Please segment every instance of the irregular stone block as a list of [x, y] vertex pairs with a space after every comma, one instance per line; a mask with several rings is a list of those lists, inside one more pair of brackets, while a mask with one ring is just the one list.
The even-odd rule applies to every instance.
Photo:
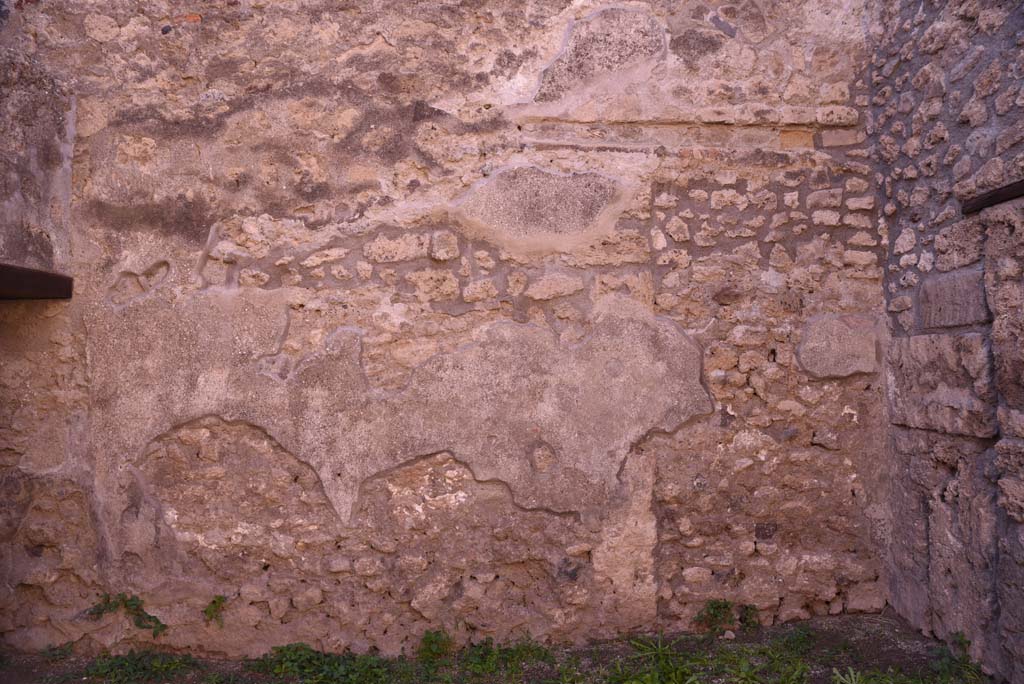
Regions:
[[982, 214], [981, 221], [986, 230], [985, 261], [986, 296], [993, 313], [992, 341], [997, 385], [1003, 402], [1010, 408], [1019, 411], [1024, 409], [1024, 346], [1024, 281], [1021, 276], [1024, 271], [1024, 204], [1019, 201], [987, 210]]
[[916, 235], [913, 229], [907, 228], [902, 230], [896, 239], [893, 244], [893, 252], [896, 254], [904, 254], [914, 249], [917, 243]]
[[559, 99], [568, 92], [587, 84], [596, 77], [624, 70], [640, 62], [664, 55], [666, 39], [665, 30], [655, 18], [646, 12], [622, 8], [611, 8], [598, 11], [579, 21], [573, 22], [570, 26], [564, 47], [552, 63], [543, 71], [535, 102], [549, 102]]
[[882, 584], [878, 582], [866, 582], [855, 585], [848, 590], [845, 607], [848, 612], [855, 613], [877, 613], [882, 611], [887, 601], [886, 592]]
[[853, 126], [857, 124], [859, 117], [858, 111], [851, 107], [835, 105], [818, 108], [816, 112], [816, 119], [818, 123], [824, 126], [841, 127]]
[[929, 591], [932, 604], [931, 628], [938, 636], [947, 637], [960, 631], [983, 652], [997, 649], [991, 616], [997, 612], [997, 598], [992, 589], [995, 579], [995, 566], [998, 559], [996, 489], [985, 473], [991, 454], [989, 450], [983, 457], [960, 464], [953, 479], [932, 493], [929, 502]]
[[584, 285], [583, 279], [577, 275], [554, 273], [545, 275], [531, 284], [525, 292], [526, 296], [533, 300], [543, 301], [573, 294], [583, 289]]
[[873, 373], [877, 367], [877, 342], [874, 321], [867, 317], [824, 315], [812, 319], [805, 325], [797, 353], [801, 367], [813, 376], [821, 378], [845, 377], [858, 373]]
[[926, 328], [953, 327], [987, 322], [991, 319], [985, 298], [984, 283], [984, 273], [979, 269], [963, 269], [925, 279], [921, 286], [919, 296], [919, 310], [921, 318], [921, 325]]
[[454, 259], [459, 256], [459, 247], [457, 237], [451, 231], [436, 231], [431, 235], [430, 254], [431, 258], [440, 261], [446, 261]]
[[840, 187], [839, 189], [831, 189], [814, 191], [810, 193], [807, 198], [807, 207], [811, 209], [826, 208], [839, 208], [842, 204], [843, 191]]
[[500, 173], [485, 180], [473, 188], [456, 204], [455, 212], [464, 230], [472, 236], [484, 239], [520, 253], [567, 251], [586, 243], [593, 237], [610, 228], [621, 209], [622, 198], [618, 185], [611, 179], [595, 173], [564, 174], [548, 172], [535, 167], [518, 167]]
[[997, 459], [996, 463], [1000, 473], [998, 484], [1000, 492], [999, 503], [1011, 519], [1018, 523], [1024, 523], [1024, 439], [1001, 439], [996, 446]]
[[992, 453], [984, 441], [921, 430], [896, 429], [894, 433], [894, 461], [889, 558], [890, 599], [897, 611], [917, 627], [945, 636], [960, 631], [983, 647], [991, 649], [994, 645], [988, 616], [992, 614], [995, 549], [995, 489], [986, 474], [991, 468]]
[[459, 283], [457, 278], [449, 271], [441, 269], [424, 269], [409, 273], [405, 276], [405, 280], [414, 286], [417, 299], [422, 302], [451, 300], [459, 294]]
[[889, 391], [892, 421], [899, 425], [988, 438], [996, 433], [995, 399], [988, 341], [980, 333], [971, 333], [960, 335], [919, 335], [894, 339], [891, 344], [888, 357]]
[[972, 264], [978, 261], [982, 255], [984, 239], [984, 230], [979, 217], [971, 217], [945, 228], [936, 236], [935, 243], [936, 257], [935, 266], [937, 270], [944, 272]]
[[427, 257], [430, 247], [431, 238], [430, 234], [409, 233], [390, 238], [384, 235], [379, 235], [372, 241], [364, 245], [363, 252], [364, 256], [371, 261], [379, 263], [388, 263], [412, 260]]
[[499, 293], [497, 287], [492, 279], [483, 279], [470, 282], [463, 290], [463, 300], [468, 303], [472, 303], [484, 301], [497, 297]]

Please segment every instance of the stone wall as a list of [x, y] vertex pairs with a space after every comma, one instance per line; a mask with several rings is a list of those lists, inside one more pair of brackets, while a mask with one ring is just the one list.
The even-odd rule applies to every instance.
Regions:
[[[461, 642], [488, 638], [574, 641], [644, 629], [686, 629], [709, 598], [754, 605], [764, 623], [893, 606], [942, 638], [963, 630], [988, 666], [1012, 678], [1019, 637], [1021, 466], [1016, 334], [1020, 326], [1019, 209], [1008, 205], [963, 221], [957, 201], [1019, 176], [1021, 125], [1019, 10], [1010, 5], [783, 2], [446, 2], [400, 3], [220, 0], [182, 9], [180, 3], [70, 0], [16, 5], [0, 23], [8, 111], [22, 111], [53, 83], [27, 144], [8, 144], [0, 157], [26, 184], [3, 186], [6, 241], [16, 223], [48, 235], [51, 258], [77, 278], [72, 302], [0, 305], [0, 521], [0, 641], [21, 650], [74, 641], [81, 651], [159, 644], [212, 655], [250, 655], [296, 640], [329, 649], [409, 651], [426, 629], [444, 627]], [[156, 638], [121, 615], [88, 616], [103, 592], [134, 594], [169, 628]], [[201, 609], [216, 595], [226, 595], [225, 628], [205, 621]]]
[[[73, 0], [12, 7], [0, 43], [65, 80], [75, 99], [71, 256], [77, 291], [71, 303], [3, 305], [0, 332], [4, 515], [0, 639], [25, 650], [73, 640], [82, 651], [137, 646], [155, 638], [119, 614], [92, 621], [85, 612], [105, 591], [135, 594], [168, 628], [158, 643], [214, 655], [254, 655], [275, 644], [303, 641], [325, 648], [409, 650], [426, 629], [444, 627], [462, 642], [490, 637], [574, 641], [641, 629], [685, 629], [709, 598], [754, 605], [765, 624], [827, 613], [879, 610], [886, 602], [878, 535], [886, 530], [882, 288], [885, 233], [880, 233], [862, 111], [869, 103], [864, 6], [815, 2], [469, 3], [208, 2], [192, 10], [163, 2]], [[224, 629], [204, 621], [202, 609], [217, 593], [227, 596]]]
[[873, 96], [870, 132], [877, 141], [875, 159], [880, 169], [878, 199], [889, 227], [890, 249], [885, 289], [894, 337], [888, 352], [888, 384], [893, 430], [893, 532], [887, 561], [891, 604], [918, 627], [948, 640], [959, 631], [972, 641], [971, 654], [1008, 681], [1024, 681], [1024, 604], [1021, 600], [1024, 554], [1020, 379], [1022, 317], [1020, 229], [1023, 216], [1020, 202], [1001, 205], [972, 216], [962, 216], [960, 202], [1024, 177], [1024, 14], [1016, 2], [942, 2], [883, 7], [872, 71]]

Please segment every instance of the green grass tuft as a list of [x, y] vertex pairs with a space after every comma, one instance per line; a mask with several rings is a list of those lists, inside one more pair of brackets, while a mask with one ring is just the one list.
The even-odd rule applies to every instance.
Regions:
[[454, 644], [450, 636], [444, 630], [431, 630], [424, 633], [417, 652], [417, 657], [420, 662], [426, 664], [435, 664], [449, 657], [454, 652]]
[[86, 668], [84, 673], [85, 677], [108, 684], [137, 684], [141, 682], [168, 682], [198, 667], [197, 662], [190, 656], [164, 654], [148, 651], [136, 652], [132, 651], [125, 655], [115, 656], [101, 656], [92, 661]]
[[695, 617], [694, 622], [708, 634], [715, 637], [719, 636], [734, 623], [733, 604], [729, 600], [714, 599], [708, 601]]
[[253, 668], [258, 672], [272, 676], [276, 682], [296, 682], [300, 684], [385, 684], [389, 682], [387, 662], [376, 656], [347, 653], [335, 654], [318, 651], [302, 642], [272, 648], [272, 652], [253, 662]]

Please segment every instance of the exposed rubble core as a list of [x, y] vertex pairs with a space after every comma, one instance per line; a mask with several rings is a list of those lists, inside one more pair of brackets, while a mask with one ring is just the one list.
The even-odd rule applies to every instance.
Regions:
[[[0, 303], [0, 563], [0, 644], [27, 650], [73, 641], [81, 651], [159, 644], [213, 656], [254, 656], [275, 645], [304, 641], [323, 649], [407, 653], [427, 630], [443, 627], [463, 644], [488, 638], [575, 641], [645, 629], [686, 629], [711, 598], [753, 606], [762, 624], [893, 606], [917, 626], [946, 638], [963, 631], [988, 670], [1017, 682], [1024, 650], [1024, 391], [1020, 345], [1023, 205], [1009, 203], [966, 218], [957, 202], [1024, 176], [1024, 16], [1016, 3], [704, 0], [361, 3], [217, 0], [186, 8], [164, 0], [19, 3], [0, 11], [0, 260], [67, 270], [77, 279], [73, 301]], [[103, 593], [137, 595], [167, 629], [156, 637], [118, 614], [88, 615]], [[226, 595], [223, 630], [201, 613], [214, 595]]]

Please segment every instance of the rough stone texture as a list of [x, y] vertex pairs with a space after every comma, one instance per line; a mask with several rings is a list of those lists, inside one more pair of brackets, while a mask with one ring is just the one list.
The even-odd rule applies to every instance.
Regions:
[[986, 229], [985, 260], [987, 297], [993, 312], [992, 337], [996, 384], [999, 394], [1000, 441], [994, 446], [997, 455], [995, 473], [1002, 528], [998, 541], [996, 585], [995, 594], [1000, 610], [997, 638], [1002, 645], [1003, 672], [1011, 679], [1024, 677], [1020, 656], [1024, 648], [1024, 602], [1019, 600], [1024, 583], [1024, 453], [1024, 390], [1021, 380], [1024, 358], [1021, 342], [1024, 325], [1024, 288], [1021, 281], [1024, 270], [1024, 203], [1018, 201], [985, 211], [983, 217]]
[[991, 319], [985, 298], [984, 275], [982, 269], [961, 269], [951, 273], [932, 276], [925, 279], [922, 283], [919, 295], [919, 308], [921, 319], [921, 326], [925, 328], [937, 328], [967, 326], [987, 322]]
[[[910, 545], [894, 547], [892, 551], [893, 572], [889, 574], [894, 605], [907, 618], [939, 636], [947, 636], [960, 632], [982, 636], [993, 633], [999, 600], [992, 590], [998, 573], [994, 561], [1000, 536], [999, 523], [992, 480], [993, 454], [983, 441], [926, 431], [897, 429], [894, 436], [894, 455], [900, 484], [893, 502], [893, 532], [896, 538], [909, 540]], [[983, 638], [975, 654], [990, 663], [1000, 661], [999, 643]], [[963, 605], [980, 606], [979, 610], [964, 611]]]
[[877, 369], [877, 342], [873, 320], [862, 318], [829, 316], [817, 317], [805, 326], [798, 352], [798, 357], [802, 367], [815, 377], [828, 378], [846, 377], [858, 373], [871, 373]]
[[530, 166], [502, 172], [484, 181], [458, 203], [458, 212], [471, 235], [484, 237], [514, 251], [551, 250], [568, 250], [590, 237], [607, 230], [618, 217], [619, 202], [615, 201], [619, 191], [612, 180], [593, 173], [564, 175], [547, 172]]
[[886, 291], [894, 339], [888, 355], [892, 422], [932, 432], [896, 429], [891, 497], [892, 532], [887, 563], [891, 600], [914, 624], [945, 639], [960, 631], [972, 642], [971, 653], [992, 673], [1010, 682], [1024, 681], [1022, 570], [1024, 559], [1021, 541], [1018, 441], [1021, 434], [1021, 320], [1019, 206], [1009, 203], [966, 218], [960, 212], [961, 201], [1024, 177], [1022, 110], [1024, 16], [1018, 3], [947, 1], [931, 3], [880, 3], [873, 23], [872, 92], [869, 132], [878, 176], [877, 196], [891, 244], [886, 276]]
[[[1019, 202], [992, 208], [984, 213], [983, 220], [986, 228], [985, 261], [985, 277], [986, 293], [993, 312], [992, 339], [996, 381], [1000, 396], [1002, 407], [1017, 412], [1024, 411], [1024, 384], [1020, 381], [1024, 374], [1024, 281], [1024, 204]], [[1012, 436], [1024, 437], [1012, 424], [1006, 424], [1003, 429]]]
[[893, 339], [890, 347], [888, 369], [892, 421], [898, 425], [980, 437], [993, 437], [997, 432], [989, 343], [977, 332], [962, 335], [918, 335]]
[[535, 100], [539, 102], [557, 100], [567, 92], [590, 82], [597, 77], [622, 71], [643, 61], [661, 56], [665, 52], [666, 35], [665, 28], [647, 12], [620, 8], [611, 8], [601, 10], [571, 24], [567, 31], [566, 43], [557, 57], [542, 73]]
[[[46, 100], [27, 147], [4, 146], [0, 158], [42, 190], [0, 197], [47, 231], [78, 286], [71, 303], [4, 305], [0, 312], [0, 479], [10, 502], [3, 509], [0, 641], [26, 650], [72, 641], [81, 652], [144, 646], [154, 639], [116, 614], [95, 622], [81, 616], [103, 591], [136, 593], [169, 627], [158, 644], [216, 655], [255, 655], [274, 645], [302, 640], [323, 648], [410, 652], [425, 631], [443, 626], [462, 643], [488, 638], [574, 641], [643, 629], [686, 629], [708, 598], [755, 604], [764, 623], [844, 611], [877, 611], [888, 601], [941, 637], [963, 629], [992, 670], [1011, 674], [1024, 618], [1010, 591], [1021, 586], [1019, 438], [1024, 437], [1013, 336], [1019, 271], [989, 247], [1016, 235], [958, 215], [956, 202], [1018, 169], [1019, 74], [1016, 14], [959, 3], [774, 2], [442, 3], [207, 2], [193, 14], [166, 3], [76, 0], [13, 6], [0, 37], [14, 63], [2, 103], [38, 102], [41, 82], [70, 84]], [[201, 610], [215, 593], [228, 596], [224, 631], [203, 622]], [[968, 314], [951, 314], [944, 282], [971, 286]], [[994, 315], [991, 337], [977, 304], [984, 300]]]
[[[700, 381], [700, 352], [672, 322], [656, 320], [630, 302], [607, 301], [587, 336], [573, 344], [560, 344], [555, 334], [531, 323], [500, 322], [475, 330], [476, 339], [450, 353], [434, 355], [412, 370], [401, 390], [374, 390], [367, 381], [360, 357], [362, 334], [332, 317], [344, 312], [323, 311], [302, 322], [334, 330], [304, 356], [292, 362], [281, 352], [283, 332], [299, 325], [302, 314], [287, 309], [288, 290], [234, 292], [212, 291], [178, 302], [156, 295], [100, 316], [90, 343], [98, 358], [92, 369], [92, 394], [104, 407], [95, 412], [97, 448], [129, 454], [140, 452], [146, 435], [160, 434], [200, 416], [212, 415], [258, 425], [316, 470], [337, 514], [347, 522], [355, 505], [361, 481], [405, 461], [447, 449], [469, 464], [480, 478], [502, 480], [522, 505], [566, 512], [601, 511], [617, 486], [617, 475], [632, 444], [653, 429], [672, 431], [694, 416], [708, 413], [712, 406]], [[552, 452], [543, 469], [531, 462], [531, 454], [541, 447]], [[126, 358], [117, 354], [127, 334], [138, 353]], [[142, 396], [131, 389], [138, 386], [150, 388]], [[168, 378], [165, 368], [180, 369]]]
[[0, 262], [48, 270], [64, 267], [71, 256], [67, 224], [70, 198], [71, 158], [74, 130], [73, 101], [65, 87], [30, 56], [0, 45], [0, 147]]

